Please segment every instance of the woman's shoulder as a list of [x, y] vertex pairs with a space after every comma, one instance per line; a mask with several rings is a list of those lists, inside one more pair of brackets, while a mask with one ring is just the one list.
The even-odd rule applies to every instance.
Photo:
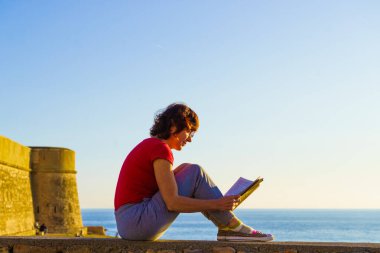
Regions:
[[159, 139], [154, 137], [150, 137], [143, 140], [143, 141], [138, 144], [138, 146], [152, 147], [153, 146], [161, 146], [165, 147], [168, 145]]
[[164, 144], [161, 140], [155, 137], [150, 137], [145, 139], [140, 143], [145, 143], [150, 144], [154, 143], [154, 144], [158, 143], [157, 144], [163, 143]]
[[168, 160], [172, 162], [174, 160], [172, 152], [170, 148], [166, 143], [159, 139], [154, 137], [153, 137], [142, 140], [131, 152], [130, 155], [132, 157], [149, 157], [149, 159], [153, 160], [158, 158], [163, 158]]

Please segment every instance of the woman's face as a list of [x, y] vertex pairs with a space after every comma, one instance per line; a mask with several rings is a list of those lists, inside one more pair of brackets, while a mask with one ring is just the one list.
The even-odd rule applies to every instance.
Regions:
[[174, 133], [170, 136], [169, 141], [169, 146], [173, 149], [179, 150], [179, 151], [185, 146], [187, 142], [191, 142], [194, 134], [194, 132], [189, 131], [191, 130], [184, 129], [178, 133]]

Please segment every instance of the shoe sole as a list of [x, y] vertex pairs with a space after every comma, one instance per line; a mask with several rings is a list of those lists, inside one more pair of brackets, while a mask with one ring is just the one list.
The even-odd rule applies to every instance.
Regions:
[[220, 241], [249, 241], [264, 242], [271, 241], [275, 238], [273, 237], [248, 237], [230, 236], [217, 236], [217, 240]]

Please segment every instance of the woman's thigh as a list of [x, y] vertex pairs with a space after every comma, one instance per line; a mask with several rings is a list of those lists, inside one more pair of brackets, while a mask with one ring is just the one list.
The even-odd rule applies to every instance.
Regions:
[[129, 206], [123, 209], [124, 206], [120, 207], [115, 213], [116, 220], [119, 233], [122, 238], [130, 240], [155, 240], [162, 236], [178, 215], [180, 213], [174, 212], [170, 212], [168, 211], [160, 193], [158, 192], [151, 198], [147, 198], [140, 203]]

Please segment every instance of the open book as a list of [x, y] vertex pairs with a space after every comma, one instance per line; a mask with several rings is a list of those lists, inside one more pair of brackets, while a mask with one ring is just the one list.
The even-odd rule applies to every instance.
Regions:
[[224, 196], [239, 195], [241, 196], [239, 205], [254, 191], [258, 188], [260, 184], [263, 180], [263, 178], [259, 177], [255, 180], [253, 181], [240, 177], [225, 194]]

